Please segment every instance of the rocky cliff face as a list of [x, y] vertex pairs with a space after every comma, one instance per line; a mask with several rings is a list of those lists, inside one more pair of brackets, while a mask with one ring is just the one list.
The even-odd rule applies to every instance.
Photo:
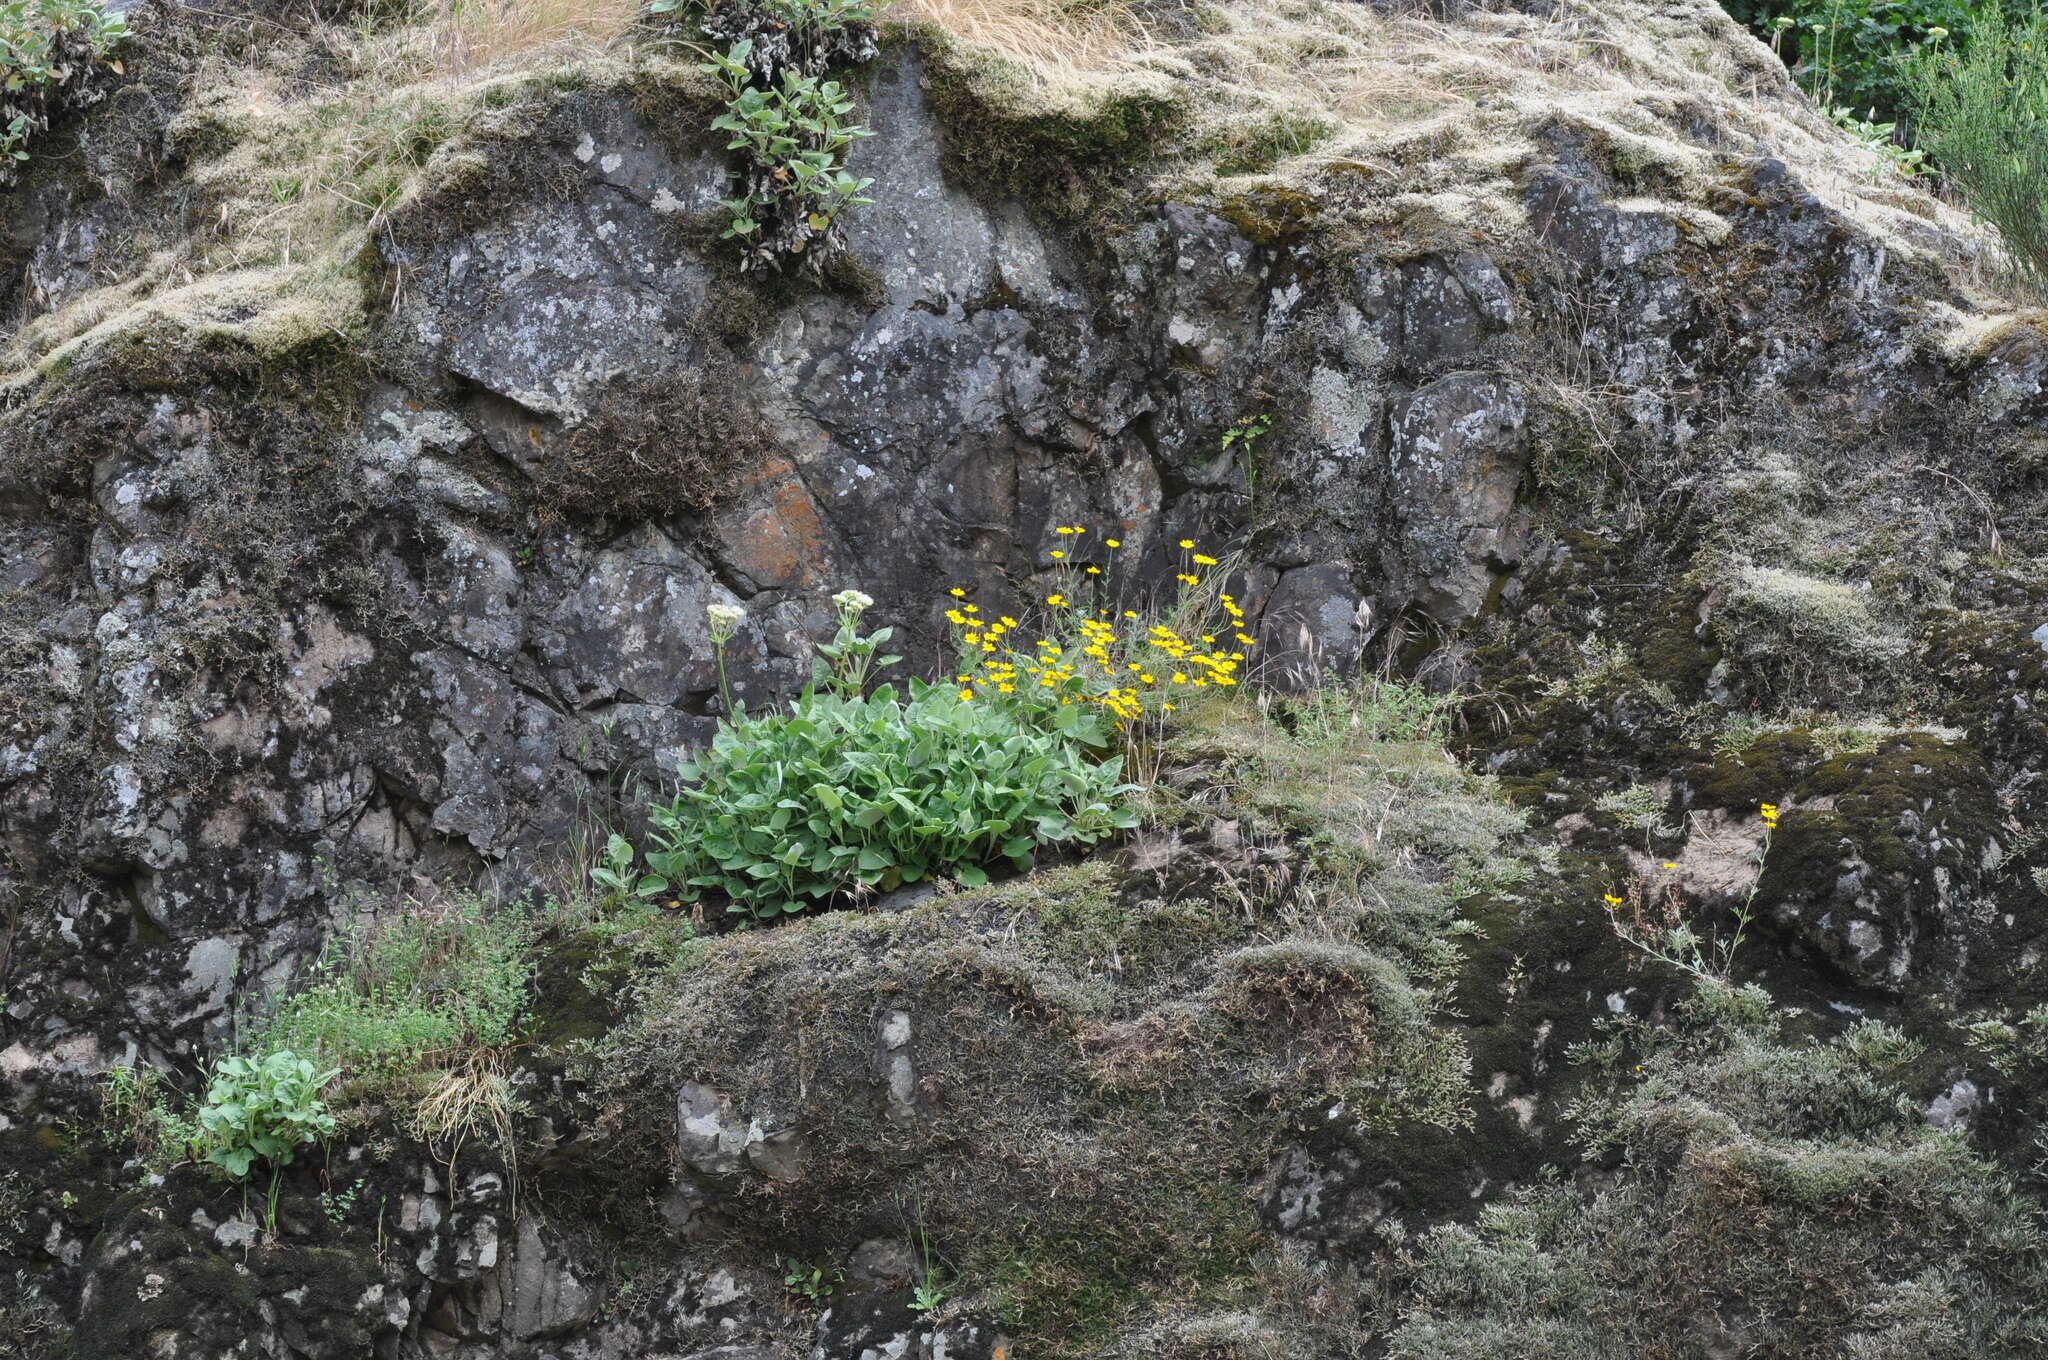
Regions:
[[[2048, 334], [1967, 283], [1984, 247], [1952, 213], [1838, 145], [1760, 49], [1703, 3], [1662, 9], [1459, 8], [1425, 61], [1412, 20], [1273, 6], [1268, 27], [1163, 6], [1148, 68], [1044, 87], [937, 29], [892, 38], [861, 80], [874, 204], [848, 217], [849, 257], [819, 282], [742, 277], [714, 237], [728, 167], [706, 127], [716, 90], [658, 46], [368, 101], [356, 178], [372, 209], [294, 242], [297, 138], [355, 75], [294, 6], [142, 10], [125, 84], [60, 132], [6, 204], [14, 328], [0, 438], [0, 1135], [20, 1167], [56, 1183], [100, 1069], [137, 1060], [187, 1074], [364, 899], [437, 882], [529, 892], [593, 815], [631, 822], [628, 780], [657, 781], [720, 711], [704, 608], [743, 603], [733, 688], [758, 706], [799, 685], [836, 588], [868, 590], [921, 672], [937, 668], [946, 586], [995, 606], [1044, 592], [1055, 525], [1099, 525], [1141, 552], [1186, 538], [1244, 546], [1240, 592], [1277, 688], [1387, 666], [1471, 696], [1462, 754], [1530, 817], [1531, 885], [1469, 889], [1451, 1029], [1471, 1051], [1468, 1135], [1404, 1154], [1377, 1133], [1291, 1127], [1194, 1164], [1245, 1204], [1218, 1240], [1364, 1270], [1391, 1250], [1373, 1224], [1446, 1222], [1565, 1159], [1565, 1049], [1601, 1014], [1661, 1015], [1683, 989], [1626, 958], [1597, 902], [1632, 862], [1669, 862], [1702, 904], [1740, 896], [1761, 800], [1783, 805], [1744, 969], [1817, 1017], [1887, 1016], [1935, 1044], [1902, 1081], [1994, 1152], [2025, 1143], [2030, 1095], [1969, 1115], [1992, 1078], [1950, 1022], [2016, 1014], [2040, 999], [2048, 903], [2029, 875], [2042, 764], [2038, 476], [2048, 441]], [[940, 945], [905, 936], [856, 947], [835, 967], [863, 1027], [817, 1083], [764, 1075], [787, 1037], [727, 1018], [729, 978], [669, 1001], [732, 1047], [652, 1074], [681, 1150], [625, 1212], [601, 1195], [603, 1101], [546, 1055], [523, 1073], [544, 1153], [534, 1195], [515, 1205], [511, 1167], [444, 1165], [366, 1134], [349, 1151], [390, 1210], [376, 1228], [302, 1212], [295, 1240], [261, 1240], [197, 1178], [27, 1210], [0, 1256], [94, 1355], [773, 1355], [796, 1338], [822, 1356], [1003, 1354], [998, 1325], [1152, 1354], [1270, 1354], [1154, 1334], [1121, 1299], [1091, 1322], [906, 1312], [875, 1209], [898, 1191], [846, 1157], [937, 1188], [990, 1143], [845, 1133], [832, 1111], [901, 1131], [986, 1120], [957, 1024], [954, 972], [883, 973]], [[1051, 1066], [1042, 1090], [1168, 1051], [1168, 1015], [1252, 1015], [1208, 954], [1005, 1041]], [[1116, 870], [1206, 900], [1287, 856], [1192, 822]], [[782, 1308], [775, 1247], [807, 1236], [791, 1205], [810, 1205], [874, 1291], [814, 1322]], [[1305, 88], [1348, 60], [1415, 79], [1299, 112], [1245, 73], [1297, 60]], [[1269, 1090], [1198, 1043], [1167, 1085], [1277, 1101]], [[949, 1230], [1002, 1236], [1021, 1179], [979, 1184]], [[730, 964], [797, 1009], [804, 965], [781, 957]], [[916, 929], [999, 945], [1002, 922], [957, 905]], [[1249, 460], [1222, 435], [1262, 412], [1274, 426]], [[667, 1244], [636, 1291], [627, 1228]], [[1056, 1098], [1076, 1130], [1107, 1117], [1078, 1090]], [[1096, 1260], [1040, 1291], [1085, 1294]], [[1615, 798], [1642, 786], [1648, 826]]]

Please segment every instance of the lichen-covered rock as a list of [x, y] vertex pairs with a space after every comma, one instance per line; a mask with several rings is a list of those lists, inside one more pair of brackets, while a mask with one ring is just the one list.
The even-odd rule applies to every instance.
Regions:
[[[1911, 1088], [1937, 1123], [2026, 1147], [2027, 1081], [1990, 1076], [1951, 1021], [2048, 1001], [2043, 553], [2048, 349], [2040, 319], [1974, 291], [1985, 245], [1948, 206], [1882, 175], [1706, 0], [1540, 17], [1497, 3], [1427, 17], [1249, 1], [1162, 24], [1146, 66], [1029, 79], [975, 38], [933, 27], [890, 40], [861, 75], [854, 170], [877, 181], [820, 279], [743, 277], [719, 232], [734, 170], [708, 126], [721, 97], [685, 55], [633, 38], [409, 82], [417, 14], [240, 2], [143, 7], [119, 89], [47, 141], [5, 206], [0, 412], [0, 1139], [0, 1315], [76, 1327], [79, 1354], [506, 1356], [1000, 1355], [1008, 1343], [1144, 1356], [1343, 1353], [1388, 1252], [1563, 1162], [1612, 1191], [1572, 1138], [1579, 1047], [1623, 1020], [1667, 1020], [1691, 984], [1622, 943], [1600, 903], [1636, 878], [1670, 874], [1693, 924], [1724, 933], [1754, 887], [1756, 922], [1734, 957], [1827, 1029], [1874, 1008], [1937, 1037]], [[1323, 696], [1165, 737], [1156, 821], [1132, 846], [975, 895], [937, 891], [787, 930], [710, 940], [659, 979], [616, 974], [676, 963], [563, 925], [520, 1097], [522, 1164], [419, 1141], [378, 1109], [342, 1154], [378, 1200], [377, 1226], [329, 1212], [343, 1185], [299, 1163], [271, 1235], [189, 1166], [117, 1200], [139, 1173], [87, 1138], [97, 1072], [139, 1061], [187, 1079], [368, 900], [452, 881], [544, 899], [595, 819], [623, 827], [735, 701], [758, 712], [802, 686], [837, 588], [865, 589], [917, 674], [940, 671], [948, 588], [995, 614], [1051, 592], [1057, 527], [1078, 525], [1135, 595], [1171, 593], [1182, 540], [1229, 560], [1258, 680]], [[1586, 1337], [1435, 1297], [1373, 1327], [1569, 1351]], [[911, 1311], [899, 1244], [932, 1229], [953, 1310]], [[1736, 1349], [1770, 1327], [1695, 1297], [1673, 1333]], [[1943, 1286], [1915, 1276], [1869, 1296], [1936, 1339]], [[1778, 1157], [1685, 1130], [1715, 1189]], [[792, 1263], [882, 1290], [800, 1305], [781, 1284]], [[1585, 1211], [1669, 1209], [1677, 1173], [1648, 1184]], [[714, 604], [747, 611], [720, 669], [704, 618]], [[616, 1064], [562, 1076], [570, 1028]], [[1940, 1151], [1887, 1122], [1908, 1172]], [[15, 1162], [61, 1196], [8, 1201]], [[1785, 810], [1758, 879], [1762, 801]], [[1446, 729], [1492, 785], [1432, 749]], [[1875, 1324], [1843, 1344], [1907, 1345]]]

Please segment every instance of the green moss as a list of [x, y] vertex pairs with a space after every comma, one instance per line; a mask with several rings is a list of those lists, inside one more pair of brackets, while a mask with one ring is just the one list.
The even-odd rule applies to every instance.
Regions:
[[1248, 191], [1226, 197], [1218, 207], [1218, 213], [1248, 239], [1259, 245], [1283, 245], [1299, 239], [1307, 233], [1321, 209], [1320, 200], [1310, 193], [1280, 185], [1263, 185]]
[[[703, 1081], [729, 1097], [736, 1112], [803, 1135], [803, 1173], [793, 1182], [734, 1176], [722, 1211], [765, 1251], [824, 1260], [892, 1227], [906, 1196], [915, 1196], [935, 1243], [1034, 1355], [1085, 1354], [1110, 1334], [1250, 1289], [1262, 1236], [1254, 1206], [1260, 1178], [1304, 1125], [1363, 1144], [1469, 1122], [1462, 1039], [1438, 989], [1460, 958], [1443, 937], [1462, 893], [1506, 873], [1517, 818], [1430, 742], [1376, 740], [1377, 722], [1343, 721], [1297, 731], [1241, 702], [1194, 709], [1160, 758], [1174, 772], [1161, 821], [1125, 866], [1106, 859], [1049, 869], [984, 892], [942, 894], [900, 914], [835, 914], [693, 943], [682, 960], [640, 989], [638, 1011], [600, 1046], [588, 1073], [618, 1114], [604, 1141], [623, 1165], [659, 1166], [672, 1140], [677, 1083]], [[908, 1017], [918, 1113], [887, 1115], [878, 1035], [897, 1011]]]
[[1200, 1307], [1206, 1301], [1230, 1297], [1244, 1282], [1264, 1235], [1249, 1194], [1197, 1171], [1182, 1176], [1162, 1175], [1141, 1188], [1148, 1197], [1135, 1212], [1112, 1211], [1083, 1225], [1063, 1216], [1036, 1216], [1028, 1210], [996, 1232], [977, 1254], [986, 1262], [989, 1306], [1008, 1332], [1040, 1342], [1047, 1356], [1098, 1354], [1101, 1342], [1167, 1300], [1176, 1309]]
[[1587, 1139], [1623, 1157], [1616, 1181], [1588, 1195], [1545, 1181], [1486, 1208], [1477, 1225], [1438, 1228], [1420, 1243], [1410, 1304], [1390, 1353], [1411, 1360], [1540, 1353], [1595, 1357], [1700, 1355], [1704, 1346], [1796, 1358], [1851, 1354], [2022, 1355], [2048, 1343], [2031, 1301], [2048, 1280], [2048, 1254], [2030, 1202], [1960, 1140], [1931, 1130], [1894, 1083], [1918, 1050], [1895, 1031], [1867, 1022], [1825, 1047], [1783, 1037], [1767, 995], [1714, 988], [1697, 995], [1673, 1030], [1633, 1026], [1593, 1053], [1601, 1089], [1578, 1107]]
[[1285, 158], [1305, 154], [1337, 130], [1329, 121], [1290, 110], [1281, 110], [1263, 118], [1252, 118], [1217, 131], [1197, 145], [1198, 153], [1213, 157], [1215, 172], [1223, 177], [1266, 173]]
[[926, 60], [925, 89], [942, 126], [949, 169], [964, 182], [995, 193], [1017, 193], [1064, 214], [1107, 217], [1118, 196], [1107, 172], [1149, 161], [1167, 150], [1189, 121], [1188, 91], [1170, 79], [1133, 71], [1089, 81], [1048, 83], [994, 51], [970, 45], [931, 25], [916, 25], [911, 32]]

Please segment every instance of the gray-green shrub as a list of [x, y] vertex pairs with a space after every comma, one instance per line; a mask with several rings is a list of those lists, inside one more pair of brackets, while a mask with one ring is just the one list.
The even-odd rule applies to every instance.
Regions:
[[1990, 6], [1970, 28], [1968, 46], [1936, 45], [1910, 59], [1916, 144], [1964, 196], [1973, 214], [1997, 227], [2019, 270], [2038, 287], [2048, 288], [2048, 12], [2038, 8], [2021, 17], [2009, 17]]
[[1921, 1047], [1885, 1024], [1861, 1022], [1828, 1044], [1788, 1040], [1768, 993], [1706, 982], [1669, 1029], [1637, 1024], [1577, 1053], [1597, 1071], [1592, 1091], [1572, 1110], [1589, 1153], [1619, 1155], [1619, 1172], [1591, 1194], [1552, 1179], [1488, 1205], [1475, 1224], [1440, 1227], [1421, 1240], [1409, 1261], [1414, 1285], [1390, 1353], [1401, 1360], [1475, 1360], [1505, 1355], [1567, 1355], [1594, 1360], [1733, 1354], [1785, 1357], [1968, 1357], [2042, 1355], [2048, 1335], [2035, 1303], [2048, 1288], [2048, 1253], [2034, 1200], [1958, 1135], [1935, 1130], [1899, 1087]]

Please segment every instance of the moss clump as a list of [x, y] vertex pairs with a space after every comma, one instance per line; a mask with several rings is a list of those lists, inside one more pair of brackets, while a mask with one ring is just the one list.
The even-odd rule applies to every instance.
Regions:
[[694, 369], [616, 382], [598, 398], [589, 417], [532, 466], [535, 491], [544, 514], [569, 513], [627, 521], [672, 519], [680, 513], [705, 510], [728, 496], [757, 464], [766, 446], [737, 362], [720, 349]]
[[1280, 109], [1263, 118], [1253, 118], [1215, 132], [1197, 148], [1214, 159], [1216, 174], [1227, 176], [1259, 174], [1269, 171], [1287, 157], [1303, 154], [1336, 130], [1330, 121], [1291, 109]]
[[1724, 595], [1713, 624], [1727, 645], [1784, 697], [1830, 703], [1892, 688], [1891, 673], [1910, 648], [1905, 637], [1882, 622], [1872, 608], [1869, 592], [1842, 581], [1826, 579], [1797, 570], [1745, 561], [1736, 563], [1723, 584]]
[[[824, 1260], [871, 1236], [896, 1234], [913, 1199], [939, 1251], [957, 1264], [962, 1300], [995, 1311], [1033, 1355], [1098, 1353], [1111, 1333], [1257, 1292], [1258, 1185], [1278, 1153], [1307, 1126], [1362, 1146], [1468, 1120], [1465, 1061], [1458, 1032], [1442, 1023], [1441, 985], [1459, 958], [1442, 937], [1462, 893], [1507, 871], [1504, 841], [1520, 821], [1430, 741], [1379, 741], [1370, 722], [1299, 725], [1222, 701], [1192, 713], [1164, 750], [1159, 829], [1145, 834], [1123, 865], [1105, 859], [1044, 871], [984, 893], [943, 895], [899, 914], [838, 914], [691, 944], [677, 967], [640, 988], [638, 1013], [601, 1047], [589, 1073], [614, 1111], [606, 1145], [658, 1168], [674, 1146], [679, 1084], [707, 1083], [765, 1135], [794, 1129], [803, 1147], [800, 1172], [776, 1179], [746, 1171], [722, 1176], [718, 1211], [770, 1252]], [[911, 1064], [902, 1081], [886, 1079], [900, 1053]]]
[[1281, 185], [1263, 185], [1249, 191], [1226, 198], [1220, 208], [1220, 214], [1250, 240], [1261, 245], [1283, 245], [1299, 239], [1306, 234], [1320, 210], [1319, 200], [1313, 194]]
[[925, 25], [916, 34], [928, 62], [925, 88], [944, 130], [949, 170], [984, 192], [1025, 194], [1046, 206], [1075, 213], [1101, 212], [1106, 205], [1088, 206], [1089, 198], [1113, 193], [1104, 173], [1155, 159], [1172, 145], [1190, 116], [1189, 91], [1162, 75], [1131, 71], [1050, 82], [996, 51], [962, 42], [938, 27]]
[[1825, 1046], [1788, 1041], [1766, 993], [1705, 988], [1670, 1032], [1635, 1026], [1591, 1053], [1606, 1086], [1578, 1108], [1589, 1149], [1620, 1160], [1610, 1185], [1586, 1195], [1552, 1180], [1487, 1208], [1476, 1225], [1435, 1229], [1413, 1254], [1413, 1296], [1390, 1353], [1405, 1360], [1442, 1360], [1532, 1354], [1682, 1358], [1710, 1353], [1810, 1356], [2016, 1356], [2040, 1353], [2048, 1334], [2032, 1303], [2048, 1285], [2048, 1254], [2032, 1202], [1960, 1140], [1931, 1129], [1894, 1083], [1919, 1050], [1895, 1030], [1867, 1022]]

